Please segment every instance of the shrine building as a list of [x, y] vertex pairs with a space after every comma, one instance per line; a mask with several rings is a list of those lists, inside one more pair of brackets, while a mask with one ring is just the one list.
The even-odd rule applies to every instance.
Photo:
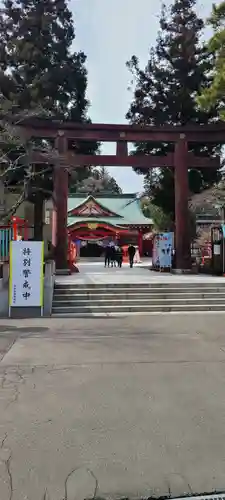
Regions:
[[151, 240], [144, 236], [152, 232], [153, 220], [145, 217], [141, 209], [140, 203], [135, 194], [110, 195], [98, 194], [96, 196], [81, 194], [77, 194], [68, 198], [68, 217], [67, 222], [68, 232], [71, 238], [76, 244], [77, 248], [77, 252], [80, 257], [100, 257], [103, 253], [106, 244], [113, 241], [120, 245], [126, 245], [131, 243], [139, 247], [140, 256], [151, 252]]

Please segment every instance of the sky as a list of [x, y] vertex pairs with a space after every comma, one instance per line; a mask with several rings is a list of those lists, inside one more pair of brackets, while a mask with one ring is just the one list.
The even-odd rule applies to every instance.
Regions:
[[[70, 7], [73, 12], [76, 32], [75, 49], [84, 51], [87, 56], [88, 84], [88, 97], [91, 103], [89, 114], [93, 122], [106, 123], [126, 123], [125, 116], [132, 98], [132, 94], [128, 89], [130, 78], [126, 63], [134, 53], [139, 58], [140, 66], [144, 67], [147, 63], [149, 50], [155, 44], [159, 23], [161, 0], [70, 0]], [[140, 192], [143, 185], [143, 177], [137, 174], [130, 168], [110, 167], [109, 171], [114, 176], [124, 192]], [[198, 3], [198, 10], [203, 18], [208, 16], [212, 7], [212, 0], [204, 0]], [[101, 150], [103, 154], [114, 154], [116, 145], [106, 143]], [[166, 0], [165, 4], [170, 4], [173, 0]]]

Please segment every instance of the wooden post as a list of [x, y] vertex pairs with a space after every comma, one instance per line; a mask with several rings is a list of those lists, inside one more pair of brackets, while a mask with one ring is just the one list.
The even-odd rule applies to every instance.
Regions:
[[[61, 165], [60, 158], [55, 166], [54, 177], [54, 197], [56, 212], [56, 246], [55, 253], [56, 271], [60, 274], [68, 274], [68, 233], [67, 228], [68, 184], [68, 171], [64, 164]], [[59, 131], [59, 134], [56, 140], [55, 146], [58, 151], [59, 155], [65, 155], [67, 152], [67, 140], [64, 136], [64, 133]]]
[[127, 157], [128, 155], [128, 146], [126, 141], [117, 141], [116, 150], [116, 155], [118, 156]]
[[43, 239], [43, 216], [44, 200], [41, 192], [37, 192], [35, 197], [34, 206], [34, 240], [37, 241], [42, 241]]
[[56, 248], [57, 236], [57, 216], [55, 202], [53, 199], [53, 206], [51, 219], [52, 231], [52, 245], [55, 249]]
[[13, 217], [12, 220], [13, 237], [13, 240], [16, 241], [17, 239], [17, 226], [16, 217]]
[[187, 270], [191, 268], [190, 230], [188, 202], [189, 189], [188, 182], [188, 146], [186, 138], [184, 134], [181, 134], [179, 140], [175, 146], [174, 164], [175, 172], [175, 238], [176, 260], [176, 266], [177, 270]]
[[143, 237], [142, 230], [139, 230], [138, 233], [138, 246], [140, 257], [143, 255]]

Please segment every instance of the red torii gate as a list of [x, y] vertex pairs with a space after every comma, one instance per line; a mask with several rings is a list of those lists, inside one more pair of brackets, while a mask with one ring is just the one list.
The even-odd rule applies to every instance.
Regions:
[[[29, 139], [33, 137], [54, 139], [54, 143], [59, 155], [58, 159], [55, 164], [54, 183], [54, 198], [57, 212], [56, 247], [56, 270], [67, 273], [67, 210], [68, 188], [68, 166], [72, 167], [81, 168], [86, 165], [123, 166], [133, 166], [147, 169], [169, 167], [175, 169], [175, 239], [177, 268], [183, 270], [190, 268], [190, 241], [188, 207], [188, 168], [218, 168], [220, 164], [220, 157], [198, 157], [187, 151], [189, 143], [203, 143], [223, 144], [225, 140], [225, 124], [221, 123], [212, 125], [162, 126], [164, 127], [103, 124], [81, 124], [63, 121], [37, 118], [24, 120], [20, 125], [21, 132]], [[76, 155], [73, 151], [69, 151], [68, 144], [69, 140], [80, 142], [85, 141], [116, 142], [116, 155]], [[146, 155], [134, 156], [128, 156], [128, 142], [145, 142], [174, 143], [174, 153], [163, 156]], [[34, 152], [32, 156], [32, 163], [46, 162], [46, 155]]]

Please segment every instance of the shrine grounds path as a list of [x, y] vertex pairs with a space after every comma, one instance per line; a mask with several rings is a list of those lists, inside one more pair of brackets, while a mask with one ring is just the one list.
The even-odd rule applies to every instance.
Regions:
[[143, 496], [190, 493], [225, 489], [225, 314], [188, 315], [184, 314], [102, 319], [86, 319], [0, 320], [0, 500], [81, 500], [94, 497], [109, 498], [139, 498]]

